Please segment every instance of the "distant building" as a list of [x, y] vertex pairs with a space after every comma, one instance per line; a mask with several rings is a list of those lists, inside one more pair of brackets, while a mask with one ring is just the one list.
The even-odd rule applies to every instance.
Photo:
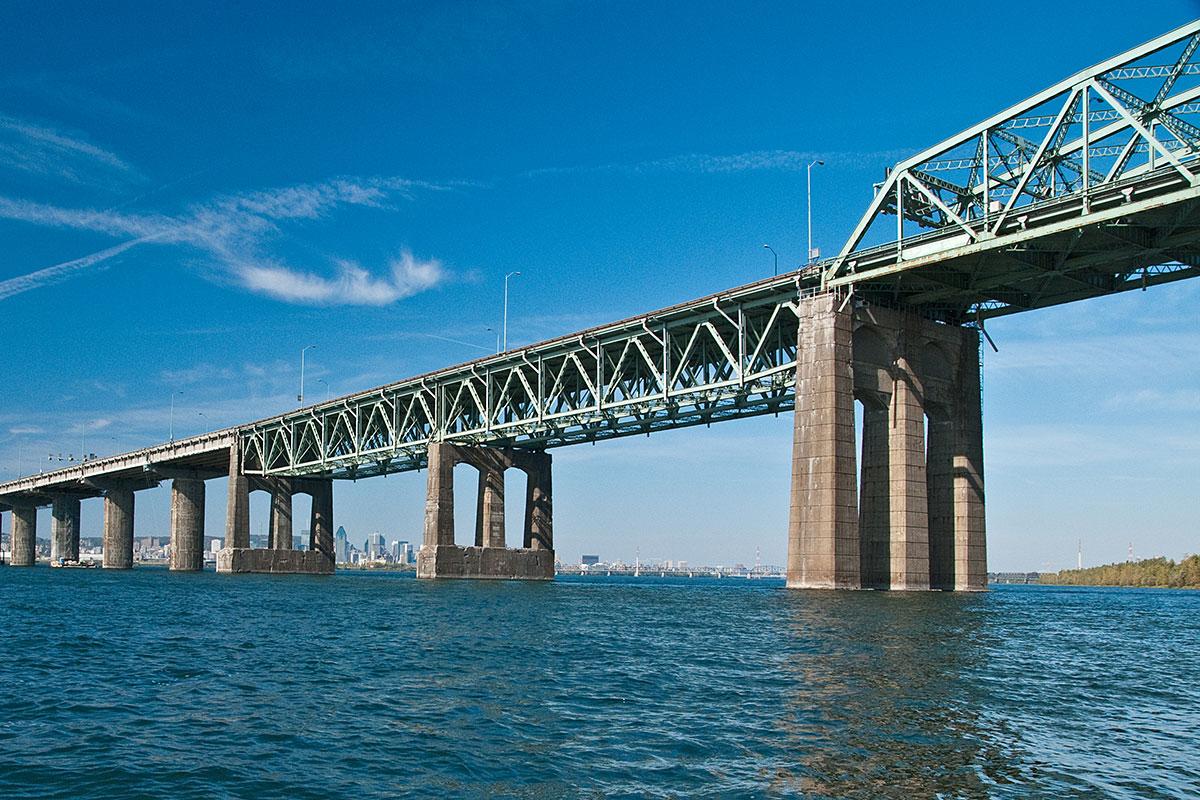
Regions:
[[348, 536], [343, 526], [339, 526], [335, 534], [334, 548], [335, 552], [335, 561], [338, 563], [349, 563], [349, 547]]
[[218, 538], [214, 538], [211, 542], [211, 551], [215, 553], [221, 549], [223, 544], [223, 540]]
[[415, 552], [414, 545], [410, 543], [404, 542], [403, 559], [401, 563], [406, 564], [415, 564]]
[[598, 564], [600, 560], [598, 555], [581, 555], [581, 565], [592, 566]]
[[369, 558], [373, 560], [379, 558], [382, 554], [384, 550], [386, 541], [384, 535], [377, 532], [370, 534], [366, 543], [365, 549]]

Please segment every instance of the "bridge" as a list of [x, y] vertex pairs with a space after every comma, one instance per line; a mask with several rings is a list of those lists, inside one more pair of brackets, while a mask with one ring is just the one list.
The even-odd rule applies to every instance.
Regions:
[[[786, 583], [797, 588], [984, 589], [987, 580], [979, 349], [990, 318], [1156, 285], [1200, 274], [1200, 20], [1087, 69], [892, 167], [839, 254], [801, 269], [673, 306], [230, 428], [0, 484], [0, 510], [12, 512], [12, 565], [34, 564], [37, 507], [52, 506], [52, 559], [78, 559], [80, 501], [104, 499], [104, 567], [131, 567], [135, 491], [171, 480], [171, 568], [190, 571], [202, 568], [205, 480], [228, 476], [226, 540], [217, 569], [234, 572], [327, 572], [333, 569], [333, 482], [427, 468], [425, 536], [418, 560], [419, 577], [552, 578], [553, 572], [551, 451], [556, 447], [791, 410], [795, 418]], [[475, 546], [454, 544], [454, 467], [465, 462], [479, 469]], [[528, 475], [522, 548], [505, 547], [503, 474], [514, 467]], [[271, 494], [269, 547], [249, 548], [249, 494], [256, 490]], [[299, 492], [313, 496], [309, 550], [292, 551], [292, 497]], [[855, 429], [856, 402], [864, 408], [861, 437]]]

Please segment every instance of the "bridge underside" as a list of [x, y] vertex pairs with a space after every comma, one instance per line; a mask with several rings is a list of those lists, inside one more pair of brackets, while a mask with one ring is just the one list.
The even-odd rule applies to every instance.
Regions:
[[1175, 171], [1161, 175], [1159, 184], [1140, 182], [1136, 190], [1120, 185], [1094, 194], [1086, 214], [1078, 197], [1029, 209], [1012, 220], [1011, 229], [994, 238], [963, 245], [952, 236], [907, 242], [898, 261], [895, 246], [857, 255], [851, 262], [856, 272], [829, 283], [833, 286], [852, 286], [855, 293], [869, 302], [914, 310], [926, 316], [953, 322], [968, 322], [1153, 286], [1200, 275], [1200, 199], [1194, 190], [1185, 190], [1186, 200], [1173, 193], [1167, 203], [1165, 193], [1187, 185]]

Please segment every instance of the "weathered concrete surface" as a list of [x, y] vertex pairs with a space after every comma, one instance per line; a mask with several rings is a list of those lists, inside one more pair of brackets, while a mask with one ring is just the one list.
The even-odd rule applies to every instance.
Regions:
[[308, 479], [299, 482], [301, 491], [309, 494], [312, 498], [311, 504], [309, 549], [325, 554], [331, 561], [335, 558], [334, 547], [333, 502], [333, 481], [329, 479]]
[[[472, 447], [440, 442], [429, 446], [424, 543], [418, 554], [418, 577], [477, 577], [546, 579], [553, 577], [553, 555], [551, 457], [548, 453], [504, 448]], [[454, 541], [454, 466], [465, 462], [479, 469], [475, 542], [474, 548], [457, 547]], [[522, 549], [506, 549], [504, 506], [504, 472], [511, 468], [521, 469], [527, 476], [526, 503]], [[550, 556], [534, 558], [524, 555], [528, 551], [545, 551]], [[511, 558], [500, 556], [505, 552], [516, 554]]]
[[[937, 323], [897, 309], [863, 307], [850, 311], [829, 296], [801, 300], [788, 576], [788, 586], [809, 588], [982, 589], [986, 587], [978, 335], [973, 329]], [[863, 402], [860, 480], [855, 488], [854, 398]], [[858, 573], [852, 565], [857, 542]]]
[[170, 529], [171, 543], [170, 569], [174, 571], [200, 571], [203, 567], [204, 515], [205, 486], [203, 480], [177, 478], [172, 481], [171, 492], [171, 525]]
[[51, 543], [52, 547], [51, 558], [53, 562], [59, 559], [68, 561], [79, 560], [80, 519], [80, 498], [72, 496], [60, 495], [53, 498], [52, 509], [52, 534]]
[[107, 490], [104, 501], [103, 554], [103, 567], [113, 569], [130, 569], [133, 563], [133, 533], [135, 498], [132, 488], [114, 487]]
[[319, 551], [308, 550], [253, 549], [247, 548], [224, 548], [217, 553], [217, 572], [226, 573], [312, 574], [317, 575], [333, 574], [335, 568], [333, 558]]
[[236, 443], [230, 447], [230, 454], [225, 543], [230, 548], [250, 548], [250, 531], [249, 480], [241, 471], [239, 448]]
[[896, 590], [929, 590], [928, 500], [925, 455], [924, 385], [915, 365], [915, 330], [921, 321], [906, 315], [895, 364], [888, 449], [889, 453], [890, 575], [889, 588]]
[[861, 539], [862, 588], [887, 588], [890, 584], [891, 563], [890, 504], [888, 407], [872, 397], [864, 399], [859, 523]]
[[855, 451], [854, 379], [852, 369], [852, 315], [833, 294], [801, 299], [798, 347], [787, 570], [788, 588], [859, 588], [861, 584]]
[[453, 545], [430, 546], [425, 544], [418, 553], [417, 578], [461, 578], [484, 579], [549, 580], [554, 578], [554, 554], [552, 550], [542, 549], [519, 549], [480, 547], [464, 547]]
[[293, 546], [293, 505], [292, 500], [294, 488], [290, 479], [284, 478], [269, 478], [271, 489], [271, 504], [269, 528], [269, 548], [277, 550], [291, 550]]
[[984, 591], [987, 587], [983, 444], [980, 365], [978, 358], [979, 334], [973, 330], [961, 329], [962, 336], [957, 375], [955, 399], [954, 507], [955, 589], [965, 591]]
[[14, 506], [12, 510], [11, 538], [12, 544], [12, 556], [10, 562], [12, 566], [33, 566], [36, 561], [36, 506]]

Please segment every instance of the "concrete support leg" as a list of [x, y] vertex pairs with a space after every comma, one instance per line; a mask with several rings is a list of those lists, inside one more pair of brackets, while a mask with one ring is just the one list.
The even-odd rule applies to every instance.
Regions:
[[502, 548], [506, 546], [506, 535], [504, 493], [504, 465], [481, 464], [479, 468], [479, 476], [475, 539], [477, 547], [495, 547]]
[[103, 555], [103, 567], [114, 569], [131, 569], [133, 562], [134, 490], [126, 488], [109, 488], [104, 499]]
[[17, 506], [13, 508], [11, 531], [12, 553], [11, 566], [34, 566], [36, 559], [36, 506]]
[[898, 358], [891, 407], [891, 423], [889, 431], [889, 460], [891, 541], [890, 546], [891, 575], [890, 588], [908, 590], [928, 590], [930, 586], [927, 484], [925, 457], [925, 414], [921, 383], [906, 354]]
[[862, 587], [867, 588], [885, 589], [890, 586], [891, 574], [890, 542], [889, 477], [889, 430], [888, 407], [877, 400], [864, 401], [860, 513]]
[[80, 498], [70, 496], [59, 496], [54, 498], [52, 508], [52, 524], [51, 555], [52, 561], [62, 560], [69, 561], [79, 560], [80, 519]]
[[292, 503], [293, 487], [290, 479], [278, 478], [273, 479], [271, 493], [272, 497], [269, 533], [269, 549], [282, 550], [293, 550], [293, 516]]
[[170, 569], [176, 571], [198, 571], [203, 569], [205, 484], [201, 479], [173, 479], [171, 490], [171, 548]]
[[931, 414], [928, 427], [927, 462], [927, 486], [929, 518], [930, 589], [950, 590], [955, 588], [954, 499], [953, 467], [955, 442], [954, 425], [950, 418], [940, 413], [936, 415]]
[[798, 348], [787, 571], [788, 588], [859, 588], [861, 584], [858, 519], [851, 314], [834, 295], [820, 295], [800, 301]]
[[331, 561], [335, 558], [334, 545], [333, 510], [333, 480], [311, 480], [312, 487], [311, 492], [312, 499], [310, 521], [310, 532], [309, 549], [325, 554]]
[[[525, 451], [435, 443], [430, 445], [424, 541], [417, 558], [418, 578], [552, 579], [554, 575], [554, 554], [551, 548], [550, 511], [549, 457], [544, 454]], [[453, 470], [457, 463], [469, 463], [480, 471], [475, 547], [455, 546], [453, 512]], [[530, 484], [536, 496], [531, 513], [527, 508], [525, 548], [506, 548], [504, 525], [504, 472], [513, 467], [521, 469], [531, 476]]]
[[428, 470], [423, 547], [434, 547], [454, 544], [454, 467], [456, 463], [451, 445], [443, 443], [431, 443], [428, 452]]
[[529, 454], [525, 457], [527, 477], [527, 485], [523, 543], [523, 547], [535, 550], [553, 550], [552, 477], [551, 454], [543, 452]]
[[231, 449], [227, 506], [226, 530], [224, 546], [231, 548], [250, 548], [249, 479], [241, 472], [240, 457], [236, 443]]
[[983, 446], [980, 369], [978, 356], [979, 340], [977, 332], [964, 329], [960, 354], [955, 415], [954, 492], [954, 557], [955, 589], [980, 592], [987, 589]]

